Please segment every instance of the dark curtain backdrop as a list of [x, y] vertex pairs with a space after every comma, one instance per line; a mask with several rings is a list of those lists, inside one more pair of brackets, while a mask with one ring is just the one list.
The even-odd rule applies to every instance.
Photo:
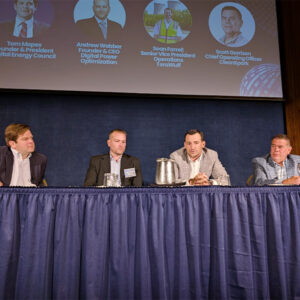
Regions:
[[170, 153], [183, 145], [183, 136], [187, 129], [196, 128], [204, 131], [207, 146], [217, 151], [221, 161], [231, 176], [232, 185], [244, 185], [251, 172], [251, 158], [263, 155], [269, 151], [270, 137], [275, 134], [285, 132], [283, 104], [278, 102], [214, 100], [156, 98], [144, 97], [117, 97], [101, 95], [91, 95], [83, 94], [79, 95], [43, 93], [7, 93], [1, 92], [0, 109], [0, 130], [1, 144], [4, 144], [3, 132], [6, 126], [13, 122], [21, 122], [30, 124], [36, 141], [37, 150], [47, 155], [48, 163], [46, 174], [48, 184], [52, 186], [82, 186], [90, 156], [107, 152], [106, 140], [109, 131], [114, 128], [124, 128], [128, 133], [127, 153], [138, 157], [141, 161], [145, 184], [149, 184], [155, 182], [156, 158], [161, 157], [168, 157]]
[[229, 299], [276, 299], [295, 300], [300, 298], [300, 187], [225, 188], [217, 187], [194, 188], [68, 189], [64, 188], [26, 189], [2, 188], [0, 196], [0, 299], [55, 299], [59, 300], [94, 299], [180, 299], [210, 299], [214, 300]]

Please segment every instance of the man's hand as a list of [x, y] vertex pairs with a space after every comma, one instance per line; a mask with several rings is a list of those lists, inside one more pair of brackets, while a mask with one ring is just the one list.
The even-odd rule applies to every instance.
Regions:
[[3, 184], [0, 180], [0, 187], [4, 185]]
[[298, 185], [300, 185], [300, 176], [293, 176], [287, 179], [282, 181], [283, 184]]
[[198, 173], [195, 177], [189, 180], [189, 184], [191, 185], [200, 186], [205, 186], [210, 185], [209, 179], [208, 178], [206, 174], [204, 173]]

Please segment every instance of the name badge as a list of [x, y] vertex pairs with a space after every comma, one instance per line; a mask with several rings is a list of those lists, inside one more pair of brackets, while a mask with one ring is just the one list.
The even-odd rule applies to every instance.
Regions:
[[125, 178], [129, 178], [137, 176], [136, 175], [136, 173], [135, 168], [127, 168], [129, 169], [124, 169]]

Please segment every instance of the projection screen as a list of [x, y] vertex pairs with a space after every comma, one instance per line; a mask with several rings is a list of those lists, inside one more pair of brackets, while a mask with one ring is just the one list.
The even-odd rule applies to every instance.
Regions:
[[120, 93], [230, 97], [279, 100], [283, 98], [275, 0], [242, 0], [233, 2], [229, 1], [195, 0], [186, 1], [164, 0], [146, 1], [142, 0], [93, 0], [1, 0], [0, 19], [0, 89], [107, 92]]

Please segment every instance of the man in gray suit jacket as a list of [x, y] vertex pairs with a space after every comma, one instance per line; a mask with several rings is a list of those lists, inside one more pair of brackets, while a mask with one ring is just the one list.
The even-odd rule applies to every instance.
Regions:
[[300, 185], [300, 174], [298, 168], [298, 164], [300, 164], [300, 156], [296, 155], [291, 155], [290, 153], [292, 149], [288, 136], [284, 134], [278, 134], [272, 138], [271, 145], [270, 153], [262, 157], [257, 157], [252, 160], [253, 172], [253, 179], [251, 185], [259, 185], [259, 186], [271, 184], [285, 184]]
[[142, 186], [142, 175], [140, 163], [139, 159], [135, 157], [131, 156], [124, 153], [126, 148], [126, 132], [121, 129], [115, 129], [110, 132], [107, 142], [108, 147], [110, 148], [110, 152], [102, 155], [96, 155], [91, 158], [89, 168], [88, 168], [84, 183], [84, 186], [102, 186], [104, 182], [104, 173], [113, 173], [118, 175], [119, 180], [119, 184], [123, 186]]
[[225, 169], [222, 165], [219, 159], [216, 151], [206, 148], [204, 138], [203, 132], [196, 129], [193, 129], [186, 132], [185, 136], [184, 147], [181, 148], [171, 153], [170, 158], [175, 160], [177, 166], [175, 170], [175, 175], [177, 180], [186, 181], [190, 185], [212, 185], [208, 178], [212, 177], [217, 184], [225, 185], [229, 185], [229, 177]]

